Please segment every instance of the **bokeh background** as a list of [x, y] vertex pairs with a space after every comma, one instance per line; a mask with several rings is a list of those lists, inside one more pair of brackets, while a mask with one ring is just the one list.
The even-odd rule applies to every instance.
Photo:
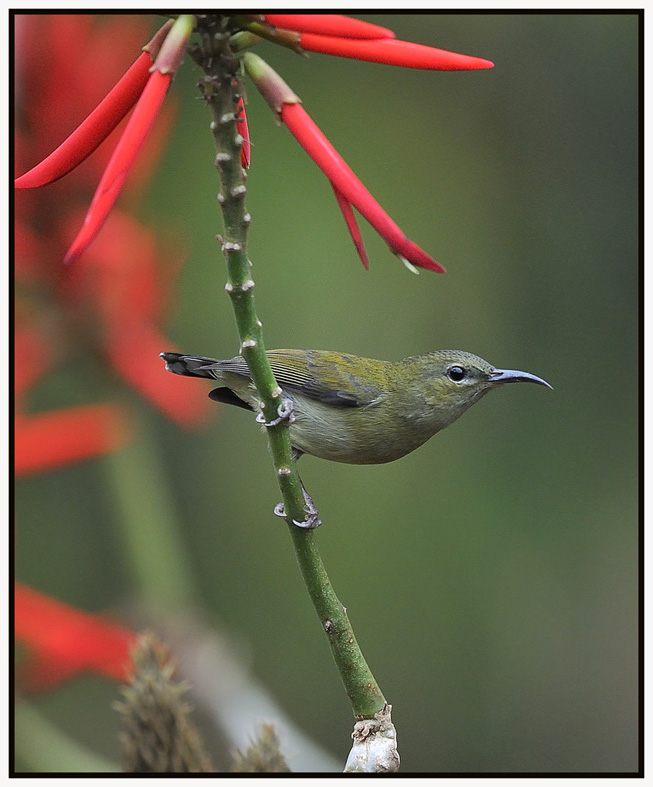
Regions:
[[[494, 70], [456, 73], [416, 71], [319, 55], [306, 59], [264, 43], [259, 52], [285, 77], [328, 138], [407, 235], [447, 267], [447, 275], [410, 275], [362, 219], [361, 226], [372, 265], [362, 269], [327, 181], [250, 86], [248, 116], [253, 145], [248, 197], [257, 304], [267, 346], [334, 349], [391, 360], [443, 347], [470, 350], [498, 365], [544, 376], [556, 390], [512, 385], [486, 398], [454, 426], [399, 462], [373, 468], [336, 465], [305, 457], [300, 470], [325, 522], [316, 538], [336, 592], [346, 607], [365, 656], [394, 711], [403, 772], [631, 772], [638, 767], [638, 209], [639, 17], [628, 13], [423, 14], [366, 15], [404, 39], [492, 59]], [[133, 415], [133, 436], [119, 453], [16, 479], [16, 578], [49, 595], [88, 611], [108, 611], [131, 626], [165, 625], [166, 611], [195, 619], [229, 643], [248, 673], [293, 723], [343, 765], [353, 721], [327, 644], [303, 587], [285, 526], [271, 514], [279, 496], [264, 439], [247, 412], [216, 407], [198, 429], [184, 429], [126, 387], [69, 363], [53, 368], [31, 397], [35, 413], [66, 403], [120, 396]], [[171, 90], [179, 106], [166, 147], [137, 211], [150, 230], [178, 238], [186, 260], [162, 324], [173, 348], [219, 358], [237, 354], [238, 342], [216, 235], [220, 230], [208, 113], [197, 97], [198, 69], [187, 59]], [[28, 700], [41, 721], [108, 761], [117, 762], [117, 685], [89, 674]], [[18, 770], [53, 770], [57, 765], [27, 758], [19, 736]], [[165, 374], [161, 365], [160, 386], [211, 387]], [[251, 708], [252, 735], [260, 711]]]

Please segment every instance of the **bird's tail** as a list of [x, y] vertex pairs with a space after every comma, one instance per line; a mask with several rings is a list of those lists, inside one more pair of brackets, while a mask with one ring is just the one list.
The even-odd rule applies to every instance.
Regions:
[[217, 363], [215, 359], [169, 352], [164, 352], [159, 355], [165, 361], [165, 365], [166, 370], [179, 375], [215, 379], [215, 375], [214, 370]]

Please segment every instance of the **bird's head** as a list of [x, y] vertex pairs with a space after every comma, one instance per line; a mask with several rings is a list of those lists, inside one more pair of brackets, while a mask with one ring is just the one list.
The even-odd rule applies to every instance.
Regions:
[[529, 373], [515, 370], [497, 369], [479, 356], [464, 351], [452, 350], [441, 350], [405, 359], [407, 380], [412, 379], [416, 388], [424, 399], [433, 416], [437, 416], [442, 428], [456, 419], [490, 390], [506, 383], [529, 382], [551, 387], [545, 380]]

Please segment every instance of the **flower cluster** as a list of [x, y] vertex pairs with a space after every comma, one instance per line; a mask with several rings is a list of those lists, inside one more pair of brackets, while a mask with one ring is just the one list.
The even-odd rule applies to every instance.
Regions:
[[[90, 363], [113, 372], [165, 413], [185, 425], [197, 424], [209, 417], [210, 405], [201, 391], [178, 391], [162, 384], [162, 373], [156, 361], [160, 347], [170, 343], [159, 328], [171, 299], [185, 250], [170, 237], [165, 251], [150, 231], [124, 210], [114, 211], [101, 237], [89, 253], [93, 265], [62, 267], [60, 262], [76, 230], [90, 189], [106, 164], [106, 152], [101, 149], [66, 178], [59, 180], [74, 161], [75, 166], [100, 143], [88, 124], [71, 149], [67, 142], [25, 177], [34, 185], [46, 178], [59, 181], [44, 189], [23, 189], [15, 193], [15, 227], [16, 326], [15, 339], [15, 467], [18, 474], [41, 472], [108, 453], [122, 446], [134, 430], [130, 415], [122, 403], [103, 401], [32, 413], [31, 396], [48, 374], [73, 363], [79, 366]], [[142, 39], [144, 26], [136, 16], [127, 26], [122, 18], [96, 24], [92, 17], [71, 15], [30, 15], [17, 17], [17, 93], [15, 151], [17, 164], [42, 156], [61, 135], [69, 116], [60, 109], [70, 90], [81, 108], [92, 107], [99, 87], [110, 82], [124, 58]], [[145, 183], [160, 152], [172, 115], [166, 112], [155, 134], [151, 135], [131, 179], [132, 194]], [[39, 45], [44, 40], [49, 41], [49, 67], [44, 70]], [[102, 68], [95, 68], [98, 50], [103, 52]], [[107, 116], [106, 109], [97, 110], [88, 117]], [[38, 102], [23, 100], [23, 96], [39, 96]], [[110, 103], [116, 107], [115, 91]]]
[[[60, 178], [88, 156], [135, 104], [131, 118], [100, 181], [82, 227], [66, 254], [66, 261], [73, 261], [90, 245], [104, 223], [120, 192], [155, 119], [197, 20], [191, 15], [182, 15], [174, 22], [167, 22], [124, 76], [96, 109], [66, 141], [46, 159], [16, 181], [18, 188], [33, 188]], [[392, 31], [363, 21], [332, 14], [267, 14], [227, 17], [225, 23], [232, 34], [232, 47], [236, 55], [265, 39], [299, 51], [308, 51], [407, 67], [444, 70], [483, 69], [494, 65], [487, 60], [396, 39]], [[410, 267], [416, 266], [442, 272], [444, 268], [406, 237], [370, 194], [299, 104], [300, 100], [270, 67], [249, 51], [242, 55], [247, 71], [274, 111], [329, 179], [362, 262], [367, 267], [368, 261], [352, 208], [356, 208], [387, 242], [391, 250]], [[250, 147], [245, 108], [241, 99], [235, 110], [243, 140], [241, 161], [244, 168], [249, 165]]]
[[[303, 50], [398, 66], [437, 70], [475, 70], [493, 67], [492, 61], [396, 39], [393, 31], [367, 22], [337, 15], [266, 14], [263, 18], [266, 24], [280, 31], [287, 41], [294, 40], [297, 46]], [[253, 22], [248, 28], [274, 40], [274, 34], [259, 27]], [[297, 35], [289, 38], [283, 31], [294, 31]]]
[[[198, 425], [215, 412], [205, 394], [191, 386], [185, 391], [164, 386], [157, 355], [169, 342], [159, 327], [168, 310], [185, 252], [180, 242], [169, 236], [165, 250], [151, 232], [123, 209], [114, 211], [89, 255], [90, 266], [61, 266], [61, 260], [79, 224], [88, 195], [108, 161], [105, 149], [81, 163], [99, 143], [88, 126], [70, 149], [63, 147], [28, 177], [58, 180], [47, 188], [17, 190], [14, 208], [15, 296], [14, 375], [14, 468], [18, 478], [54, 471], [119, 450], [136, 434], [137, 423], [122, 398], [106, 397], [106, 386], [95, 392], [89, 381], [115, 378], [137, 390], [161, 411], [185, 426]], [[73, 93], [78, 108], [92, 110], [99, 90], [109, 87], [129, 56], [142, 42], [146, 28], [139, 18], [97, 21], [90, 15], [22, 15], [16, 17], [17, 89], [15, 152], [17, 166], [44, 157], [65, 134], [70, 115], [61, 111]], [[47, 690], [80, 673], [89, 671], [123, 681], [133, 633], [108, 620], [73, 609], [22, 584], [16, 584], [14, 613], [15, 635], [22, 652], [17, 676], [23, 691]], [[151, 135], [131, 176], [131, 197], [145, 184], [161, 150], [173, 113], [165, 111], [155, 133]], [[63, 375], [70, 377], [70, 386], [85, 389], [66, 406], [47, 409], [36, 405], [48, 383], [60, 384]], [[71, 156], [77, 157], [75, 173], [59, 181], [70, 166]], [[42, 41], [48, 41], [48, 68], [43, 68]], [[102, 63], [97, 63], [97, 51], [103, 52]]]

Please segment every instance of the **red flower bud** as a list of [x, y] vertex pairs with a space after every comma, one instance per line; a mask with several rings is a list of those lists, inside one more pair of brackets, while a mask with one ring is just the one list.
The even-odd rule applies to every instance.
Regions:
[[80, 256], [99, 232], [124, 185], [125, 181], [152, 126], [171, 82], [171, 75], [156, 71], [151, 74], [124, 132], [112, 156], [99, 184], [81, 230], [65, 257], [65, 262], [71, 262]]
[[410, 42], [386, 38], [371, 40], [354, 39], [302, 33], [299, 44], [305, 50], [344, 57], [413, 68], [441, 70], [469, 70], [491, 68], [494, 64], [489, 60], [451, 52]]
[[173, 22], [169, 21], [160, 30], [125, 74], [96, 108], [55, 151], [29, 171], [15, 180], [15, 188], [35, 188], [54, 182], [70, 172], [86, 159], [109, 135], [135, 104], [148, 81], [150, 68]]
[[395, 38], [395, 34], [391, 30], [363, 21], [345, 16], [329, 14], [266, 14], [265, 18], [268, 23], [276, 27], [294, 31], [315, 33], [320, 35], [362, 39]]
[[124, 132], [112, 156], [99, 184], [81, 230], [66, 255], [65, 262], [70, 262], [79, 257], [97, 235], [124, 186], [127, 177], [150, 131], [170, 84], [173, 76], [182, 59], [194, 25], [194, 16], [186, 14], [178, 17], [172, 25], [150, 70], [150, 76]]
[[[305, 150], [330, 180], [337, 195], [341, 209], [345, 202], [354, 206], [372, 225], [388, 244], [392, 252], [414, 264], [437, 272], [445, 272], [444, 268], [413, 242], [407, 238], [396, 224], [374, 199], [299, 103], [285, 103], [281, 110], [281, 118]], [[359, 234], [352, 233], [353, 215], [349, 211], [343, 211], [354, 242], [365, 266], [368, 257], [361, 253], [362, 241]]]
[[249, 168], [251, 161], [251, 146], [247, 119], [243, 100], [241, 96], [238, 102], [236, 114], [239, 134], [243, 137], [243, 143], [241, 149], [241, 166], [245, 169]]
[[92, 153], [107, 137], [135, 104], [147, 83], [152, 62], [148, 53], [143, 52], [127, 72], [98, 106], [82, 123], [55, 151], [29, 171], [15, 180], [15, 188], [35, 188], [54, 182], [74, 169]]
[[438, 272], [444, 272], [444, 268], [404, 235], [400, 229], [375, 200], [302, 107], [299, 99], [285, 82], [264, 60], [252, 53], [245, 53], [243, 60], [247, 72], [269, 105], [279, 116], [302, 146], [329, 179], [335, 191], [337, 200], [364, 266], [369, 264], [351, 206], [355, 207], [372, 225], [390, 246], [391, 251], [414, 265]]

